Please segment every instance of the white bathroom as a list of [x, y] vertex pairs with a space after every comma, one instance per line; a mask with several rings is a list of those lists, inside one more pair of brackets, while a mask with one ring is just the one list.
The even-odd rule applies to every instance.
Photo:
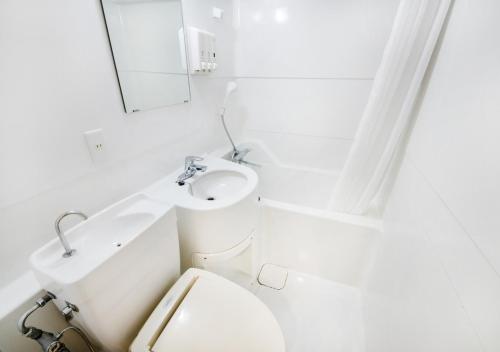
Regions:
[[3, 352], [500, 352], [500, 234], [500, 126], [500, 1], [488, 0], [63, 0], [39, 1], [0, 0], [0, 347]]

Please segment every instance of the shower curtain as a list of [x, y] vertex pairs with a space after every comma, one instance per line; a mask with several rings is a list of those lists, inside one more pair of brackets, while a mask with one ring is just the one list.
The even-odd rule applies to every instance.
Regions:
[[334, 190], [329, 207], [331, 210], [356, 214], [363, 214], [367, 212], [382, 185], [397, 151], [401, 146], [401, 141], [410, 125], [413, 108], [426, 71], [445, 21], [452, 0], [402, 0], [399, 6], [392, 32], [385, 50], [380, 67], [376, 75], [371, 93], [348, 157]]

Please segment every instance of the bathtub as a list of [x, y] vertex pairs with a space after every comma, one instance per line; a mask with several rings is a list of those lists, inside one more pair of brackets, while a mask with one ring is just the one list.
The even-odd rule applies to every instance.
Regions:
[[[325, 210], [327, 206], [338, 176], [338, 172], [284, 164], [281, 162], [265, 144], [259, 141], [250, 141], [238, 144], [238, 148], [248, 148], [252, 150], [245, 159], [260, 166], [250, 166], [259, 174], [259, 182], [261, 194], [264, 198], [310, 208]], [[231, 158], [231, 152], [227, 150], [220, 150], [215, 153], [229, 161]]]
[[[261, 259], [262, 263], [271, 263], [354, 287], [362, 287], [377, 252], [382, 229], [382, 221], [377, 218], [339, 213], [328, 210], [327, 206], [338, 175], [333, 172], [283, 164], [273, 154], [264, 143], [257, 141], [250, 141], [238, 144], [238, 148], [248, 148], [252, 150], [244, 160], [260, 165], [256, 166], [249, 165], [258, 173], [262, 208], [262, 217], [263, 251]], [[211, 154], [231, 160], [231, 150], [226, 147]]]

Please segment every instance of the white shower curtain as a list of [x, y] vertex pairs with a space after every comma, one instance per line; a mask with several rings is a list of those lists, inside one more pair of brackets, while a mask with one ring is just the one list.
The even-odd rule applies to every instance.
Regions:
[[365, 214], [379, 190], [386, 176], [392, 160], [401, 144], [401, 140], [410, 125], [411, 114], [433, 52], [444, 24], [452, 0], [402, 0], [399, 6], [392, 32], [385, 50], [380, 67], [376, 75], [370, 97], [362, 118], [346, 163], [335, 187], [330, 205], [331, 210], [357, 214]]

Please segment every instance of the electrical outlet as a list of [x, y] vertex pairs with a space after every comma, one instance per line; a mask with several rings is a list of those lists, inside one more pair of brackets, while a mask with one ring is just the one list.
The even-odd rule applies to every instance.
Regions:
[[105, 147], [103, 129], [96, 129], [89, 131], [85, 132], [84, 134], [87, 144], [88, 149], [93, 162], [97, 164], [106, 161], [107, 157], [106, 149]]

